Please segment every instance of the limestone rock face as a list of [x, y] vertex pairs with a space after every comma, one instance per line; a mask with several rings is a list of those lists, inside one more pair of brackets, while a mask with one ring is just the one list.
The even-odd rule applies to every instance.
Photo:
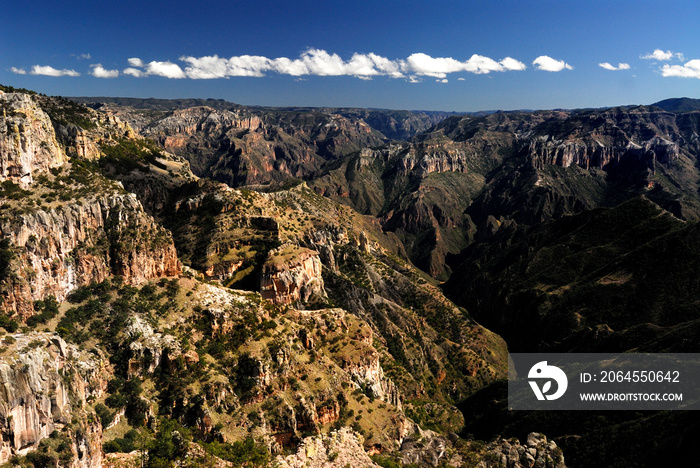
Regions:
[[101, 154], [99, 147], [85, 130], [75, 125], [69, 125], [66, 127], [61, 127], [59, 130], [59, 135], [63, 137], [63, 141], [67, 144], [69, 153], [71, 153], [81, 159], [90, 160], [95, 160], [99, 158]]
[[362, 447], [363, 440], [361, 435], [355, 433], [350, 429], [345, 427], [336, 432], [305, 438], [299, 448], [296, 454], [285, 457], [279, 455], [275, 461], [277, 467], [284, 468], [317, 468], [333, 466], [372, 467], [378, 467], [367, 454]]
[[352, 380], [360, 387], [364, 388], [371, 393], [373, 397], [394, 405], [399, 411], [403, 410], [401, 396], [394, 382], [385, 376], [383, 368], [381, 366], [378, 355], [371, 346], [373, 339], [373, 335], [370, 330], [369, 335], [362, 337], [362, 341], [366, 346], [367, 353], [363, 355], [356, 355], [348, 358], [345, 362], [341, 362], [341, 367], [350, 374]]
[[334, 251], [334, 247], [338, 245], [343, 245], [348, 243], [347, 233], [341, 228], [337, 227], [333, 227], [327, 230], [320, 230], [309, 233], [306, 237], [305, 243], [314, 250], [318, 251], [321, 260], [324, 266], [335, 272], [338, 272]]
[[414, 434], [404, 439], [400, 451], [403, 464], [416, 464], [422, 466], [431, 466], [436, 467], [443, 461], [448, 460], [449, 465], [459, 465], [461, 460], [458, 459], [452, 460], [450, 451], [451, 445], [447, 437], [438, 434], [429, 430], [423, 430], [417, 427]]
[[382, 136], [361, 120], [350, 119], [337, 114], [294, 112], [276, 112], [252, 111], [239, 108], [217, 109], [206, 106], [198, 106], [185, 109], [180, 109], [149, 123], [133, 123], [143, 136], [157, 140], [170, 152], [185, 157], [189, 160], [196, 175], [210, 177], [233, 186], [277, 182], [290, 178], [302, 178], [317, 170], [325, 159], [338, 157], [360, 149], [364, 146], [376, 146], [382, 143]]
[[128, 370], [128, 377], [138, 376], [146, 373], [150, 373], [154, 372], [156, 368], [162, 365], [167, 365], [169, 361], [173, 360], [182, 355], [182, 353], [179, 341], [171, 335], [156, 333], [148, 323], [142, 318], [134, 315], [128, 323], [125, 331], [126, 337], [132, 340], [129, 346], [132, 356], [129, 361]]
[[0, 225], [0, 235], [9, 238], [18, 251], [17, 276], [6, 290], [3, 310], [16, 312], [23, 316], [32, 315], [32, 301], [39, 300], [51, 295], [62, 301], [71, 290], [94, 281], [99, 283], [111, 274], [122, 275], [127, 284], [138, 284], [155, 277], [177, 275], [182, 271], [171, 236], [151, 219], [145, 212], [134, 194], [111, 193], [65, 205], [47, 211], [39, 210], [10, 219], [5, 218]]
[[[23, 455], [38, 448], [40, 440], [48, 437], [55, 430], [61, 431], [75, 420], [80, 420], [88, 397], [100, 398], [107, 386], [105, 363], [91, 354], [79, 352], [76, 346], [66, 344], [59, 336], [45, 333], [33, 333], [25, 335], [19, 334], [3, 339], [8, 348], [0, 358], [0, 463], [5, 463], [12, 455]], [[71, 442], [72, 460], [69, 467], [96, 468], [101, 466], [102, 456], [102, 428], [96, 420], [92, 423], [87, 420], [81, 430], [71, 427], [68, 431]]]
[[319, 297], [326, 297], [323, 280], [321, 272], [322, 268], [320, 257], [318, 252], [290, 245], [286, 245], [270, 251], [267, 260], [262, 269], [260, 286], [262, 298], [272, 301], [277, 304], [289, 304], [299, 302], [306, 302], [314, 296]]
[[221, 133], [231, 128], [242, 130], [256, 130], [264, 125], [259, 117], [251, 115], [244, 115], [236, 111], [218, 110], [204, 106], [200, 106], [175, 111], [167, 117], [143, 129], [143, 133], [149, 135], [166, 135], [164, 146], [175, 149], [182, 147], [187, 141], [187, 137], [201, 132], [210, 133]]
[[563, 141], [545, 137], [534, 138], [529, 144], [528, 151], [537, 168], [547, 165], [556, 165], [564, 167], [568, 167], [575, 164], [585, 169], [594, 168], [604, 169], [619, 164], [627, 158], [632, 158], [638, 161], [651, 163], [656, 162], [666, 164], [677, 158], [679, 153], [679, 144], [656, 136], [648, 140], [637, 143], [629, 140], [620, 144], [605, 144], [601, 141], [594, 138], [587, 138], [583, 140]]
[[26, 189], [32, 184], [34, 175], [39, 172], [44, 172], [51, 168], [59, 167], [67, 161], [66, 153], [59, 147], [51, 121], [47, 114], [41, 109], [30, 95], [19, 93], [2, 93], [0, 97], [0, 181], [9, 180]]

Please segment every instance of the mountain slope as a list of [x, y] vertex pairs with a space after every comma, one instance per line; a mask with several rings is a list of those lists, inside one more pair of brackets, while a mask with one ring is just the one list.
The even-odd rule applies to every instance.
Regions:
[[[112, 114], [92, 110], [58, 98], [2, 92], [4, 137], [0, 151], [7, 170], [2, 174], [3, 204], [0, 282], [4, 298], [0, 326], [12, 334], [3, 339], [9, 371], [2, 374], [4, 388], [22, 384], [15, 376], [31, 348], [48, 347], [52, 356], [69, 356], [62, 347], [89, 349], [90, 358], [72, 351], [65, 372], [82, 372], [80, 380], [64, 378], [59, 398], [53, 394], [54, 368], [36, 368], [34, 380], [53, 387], [31, 387], [23, 398], [1, 397], [1, 462], [89, 467], [118, 462], [163, 466], [188, 459], [201, 464], [218, 456], [220, 463], [265, 465], [282, 452], [312, 444], [310, 437], [341, 429], [364, 450], [425, 465], [442, 460], [482, 459], [495, 450], [447, 438], [465, 423], [454, 403], [505, 374], [505, 343], [444, 297], [433, 281], [409, 263], [400, 239], [382, 230], [379, 221], [316, 194], [304, 184], [269, 194], [237, 189], [193, 175], [187, 161], [138, 136]], [[27, 416], [39, 406], [53, 414], [36, 425]], [[347, 447], [338, 460], [357, 455], [357, 447]], [[103, 452], [132, 454], [103, 457]]]
[[673, 98], [669, 99], [663, 100], [653, 104], [653, 106], [658, 107], [666, 111], [676, 113], [695, 112], [700, 110], [700, 99], [682, 98]]

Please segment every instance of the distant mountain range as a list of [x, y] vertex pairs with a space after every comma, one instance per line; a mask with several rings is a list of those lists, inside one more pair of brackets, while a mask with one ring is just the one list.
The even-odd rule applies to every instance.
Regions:
[[667, 99], [653, 104], [653, 106], [658, 107], [670, 112], [675, 112], [679, 113], [686, 112], [691, 112], [700, 111], [700, 99], [682, 98], [674, 98], [672, 99]]

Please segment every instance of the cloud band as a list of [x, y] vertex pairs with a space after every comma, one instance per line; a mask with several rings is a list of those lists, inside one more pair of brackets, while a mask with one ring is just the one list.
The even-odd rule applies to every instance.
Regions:
[[525, 64], [511, 57], [507, 57], [499, 61], [475, 54], [465, 61], [447, 57], [439, 57], [435, 58], [423, 53], [415, 53], [404, 59], [392, 60], [373, 53], [356, 53], [347, 61], [342, 59], [339, 55], [319, 49], [308, 49], [295, 59], [281, 57], [272, 59], [267, 57], [246, 55], [224, 58], [216, 55], [200, 57], [184, 56], [179, 59], [186, 64], [184, 69], [177, 64], [170, 62], [145, 62], [138, 58], [129, 59], [130, 68], [124, 69], [123, 74], [139, 77], [152, 75], [170, 78], [213, 79], [245, 76], [260, 77], [273, 73], [298, 77], [305, 76], [350, 76], [365, 79], [381, 76], [396, 78], [408, 78], [413, 82], [417, 77], [426, 76], [444, 79], [449, 73], [464, 72], [479, 74], [522, 70], [526, 69]]

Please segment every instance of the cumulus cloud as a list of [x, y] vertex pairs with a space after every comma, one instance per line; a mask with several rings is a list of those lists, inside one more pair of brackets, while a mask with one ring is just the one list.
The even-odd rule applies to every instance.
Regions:
[[[463, 62], [449, 57], [434, 58], [426, 54], [420, 53], [413, 54], [405, 60], [401, 59], [392, 60], [374, 53], [356, 53], [347, 61], [334, 53], [312, 48], [305, 51], [297, 58], [293, 59], [286, 57], [273, 58], [245, 55], [226, 58], [217, 55], [200, 57], [184, 56], [179, 59], [186, 64], [183, 74], [192, 79], [214, 79], [240, 76], [261, 77], [270, 72], [298, 77], [309, 76], [352, 76], [362, 79], [371, 79], [377, 76], [386, 76], [394, 78], [408, 78], [418, 76], [428, 76], [444, 79], [448, 73], [463, 72], [482, 74], [498, 71], [523, 70], [527, 67], [518, 60], [508, 57], [500, 61], [474, 54], [469, 60]], [[154, 74], [151, 66], [155, 61], [145, 65], [140, 59], [132, 58], [128, 63], [133, 67], [123, 72], [135, 76]], [[174, 77], [181, 77], [176, 69]], [[141, 67], [147, 70], [140, 71]]]
[[441, 57], [435, 58], [423, 53], [416, 53], [408, 57], [404, 68], [409, 72], [419, 75], [429, 76], [439, 78], [445, 78], [448, 73], [460, 72], [464, 71], [476, 74], [486, 74], [492, 72], [501, 72], [511, 70], [524, 70], [526, 65], [510, 57], [507, 57], [499, 62], [487, 57], [476, 54], [472, 55], [468, 60], [463, 62], [449, 57]]
[[695, 59], [689, 61], [683, 65], [664, 65], [661, 69], [662, 76], [667, 77], [675, 77], [696, 78], [700, 79], [700, 59]]
[[269, 70], [271, 66], [270, 60], [264, 57], [256, 56], [247, 56], [231, 57], [230, 59], [222, 58], [216, 55], [197, 58], [195, 57], [181, 57], [180, 60], [190, 64], [185, 70], [186, 76], [193, 79], [209, 79], [224, 78], [234, 76], [249, 76], [258, 77], [265, 76], [263, 72]]
[[674, 58], [674, 57], [681, 61], [685, 59], [682, 53], [675, 53], [669, 50], [665, 51], [659, 49], [655, 49], [652, 53], [639, 56], [642, 59], [662, 61], [668, 61]]
[[57, 77], [66, 76], [75, 77], [80, 76], [80, 73], [73, 70], [66, 69], [60, 70], [54, 68], [50, 66], [46, 66], [34, 65], [29, 73], [33, 75], [41, 75]]
[[353, 76], [365, 79], [382, 75], [397, 78], [405, 77], [402, 71], [404, 67], [404, 62], [400, 60], [391, 60], [373, 53], [365, 54], [355, 53], [347, 63], [339, 56], [320, 49], [308, 49], [299, 58], [293, 60], [285, 57], [277, 58], [270, 61], [270, 70], [282, 74], [286, 74], [294, 76], [310, 75], [325, 76]]
[[617, 67], [616, 67], [611, 64], [607, 62], [603, 62], [605, 63], [599, 63], [599, 66], [607, 70], [616, 71], [621, 70], [625, 70], [630, 69], [630, 65], [626, 63], [619, 63]]
[[119, 76], [119, 70], [108, 70], [102, 67], [100, 63], [91, 65], [92, 69], [90, 74], [98, 78], [115, 78]]
[[11, 67], [10, 71], [13, 73], [21, 75], [25, 75], [27, 74], [26, 70], [19, 68], [15, 67]]
[[176, 79], [185, 78], [186, 76], [182, 69], [176, 64], [172, 63], [168, 61], [163, 62], [157, 61], [153, 61], [146, 64], [146, 73], [149, 75], [163, 76], [163, 77]]
[[408, 57], [406, 64], [406, 68], [411, 72], [420, 75], [442, 78], [446, 77], [446, 73], [453, 73], [463, 70], [463, 63], [452, 58], [435, 58], [423, 53], [415, 53]]
[[88, 59], [91, 59], [92, 57], [90, 53], [82, 53], [84, 54], [74, 55], [78, 60]]
[[[144, 63], [140, 58], [129, 58], [128, 63], [132, 66], [122, 71], [123, 73], [131, 76], [140, 77], [148, 75], [160, 76], [168, 78], [177, 79], [185, 78], [187, 76], [180, 66], [168, 61], [163, 62], [159, 61], [152, 61], [148, 63]], [[138, 69], [140, 68], [144, 68], [144, 70]]]
[[506, 70], [519, 71], [525, 70], [527, 68], [525, 64], [515, 59], [510, 57], [506, 57], [506, 58], [500, 61], [500, 63]]
[[391, 60], [373, 53], [367, 54], [355, 54], [351, 60], [351, 63], [366, 62], [372, 66], [381, 75], [386, 75], [395, 78], [400, 78], [405, 77], [401, 69], [404, 65], [404, 62], [399, 60]]
[[127, 68], [122, 71], [123, 74], [133, 76], [139, 78], [144, 76], [144, 72], [141, 70], [134, 68], [129, 67], [131, 68]]
[[563, 60], [557, 60], [548, 56], [544, 55], [536, 58], [532, 63], [537, 69], [552, 72], [557, 72], [561, 71], [565, 69], [571, 70], [574, 68]]

